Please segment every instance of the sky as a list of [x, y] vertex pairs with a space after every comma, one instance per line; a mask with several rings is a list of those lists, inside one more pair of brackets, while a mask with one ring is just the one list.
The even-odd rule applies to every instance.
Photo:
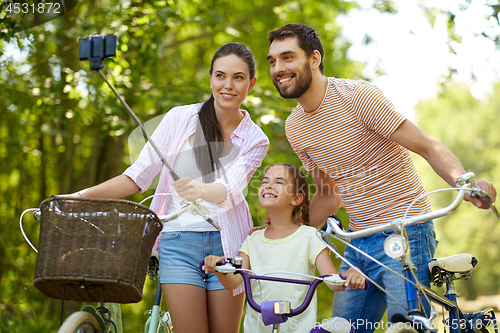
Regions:
[[[486, 19], [491, 10], [487, 5], [488, 1], [498, 3], [498, 0], [472, 0], [466, 11], [459, 10], [468, 0], [393, 0], [397, 9], [397, 14], [384, 14], [372, 8], [373, 0], [356, 0], [361, 9], [352, 10], [345, 16], [338, 17], [338, 22], [343, 28], [343, 34], [352, 44], [348, 54], [349, 58], [365, 63], [364, 76], [379, 87], [386, 96], [390, 99], [397, 109], [410, 119], [414, 120], [413, 109], [418, 100], [433, 98], [438, 91], [439, 84], [448, 73], [449, 66], [454, 67], [458, 71], [454, 78], [467, 84], [476, 98], [481, 98], [491, 91], [492, 83], [500, 81], [500, 52], [490, 40], [477, 35], [484, 31], [500, 35], [500, 25], [493, 19]], [[456, 15], [456, 30], [462, 38], [462, 43], [453, 46], [456, 54], [450, 53], [448, 42], [446, 15], [439, 15], [434, 25], [430, 24], [423, 11], [418, 5], [422, 3], [429, 7], [450, 11]], [[363, 42], [367, 34], [373, 42], [366, 46]], [[5, 55], [13, 53], [7, 44]], [[380, 68], [386, 75], [377, 74]], [[471, 81], [472, 72], [477, 79]], [[17, 70], [23, 73], [24, 67]]]
[[[379, 87], [386, 96], [392, 101], [396, 108], [411, 120], [414, 119], [413, 108], [419, 99], [428, 99], [434, 97], [438, 91], [439, 84], [448, 73], [450, 65], [458, 70], [454, 78], [467, 84], [476, 98], [482, 98], [491, 91], [492, 84], [500, 80], [500, 53], [492, 42], [478, 34], [484, 31], [500, 33], [500, 28], [496, 22], [486, 18], [490, 12], [486, 0], [473, 0], [466, 11], [460, 10], [460, 5], [465, 4], [466, 0], [395, 0], [398, 14], [383, 14], [371, 8], [373, 0], [359, 0], [361, 7], [338, 19], [343, 28], [343, 35], [353, 44], [348, 55], [351, 59], [367, 63], [363, 74]], [[462, 38], [462, 43], [453, 46], [456, 54], [450, 52], [448, 43], [446, 15], [439, 15], [433, 27], [418, 4], [423, 2], [435, 8], [449, 10], [456, 15], [456, 30]], [[367, 33], [373, 41], [367, 46], [363, 42]], [[387, 75], [380, 75], [375, 72], [378, 66]], [[472, 74], [477, 78], [473, 81]]]

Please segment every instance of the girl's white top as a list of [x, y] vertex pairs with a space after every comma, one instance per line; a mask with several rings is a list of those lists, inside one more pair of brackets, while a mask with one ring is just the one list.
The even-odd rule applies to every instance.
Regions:
[[[272, 272], [290, 272], [309, 275], [314, 275], [316, 268], [316, 259], [320, 252], [326, 248], [316, 235], [316, 228], [303, 225], [296, 231], [287, 237], [279, 239], [269, 239], [265, 237], [265, 230], [259, 230], [252, 233], [245, 241], [240, 250], [249, 257], [251, 271], [257, 275], [263, 275]], [[290, 301], [292, 308], [297, 308], [305, 298], [309, 286], [296, 284], [265, 281], [252, 283], [252, 294], [255, 301], [259, 304], [263, 301]], [[288, 321], [280, 325], [280, 332], [309, 332], [316, 324], [317, 300], [315, 294], [308, 308], [302, 314], [288, 319]], [[263, 332], [271, 332], [271, 326], [264, 326], [262, 319], [257, 312], [247, 305], [244, 326], [244, 333]], [[269, 276], [303, 280], [308, 278], [285, 274], [274, 274]]]

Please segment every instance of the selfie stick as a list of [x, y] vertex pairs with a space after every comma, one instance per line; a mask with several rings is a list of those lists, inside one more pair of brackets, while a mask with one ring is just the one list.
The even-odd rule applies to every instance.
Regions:
[[[178, 175], [177, 175], [166, 161], [164, 157], [161, 153], [158, 148], [152, 140], [142, 124], [128, 105], [123, 99], [116, 91], [111, 84], [107, 81], [105, 77], [102, 73], [100, 69], [98, 69], [98, 72], [103, 79], [108, 85], [121, 103], [137, 125], [141, 128], [143, 134], [147, 139], [150, 143], [159, 157], [161, 161], [166, 168], [173, 179], [175, 181], [179, 179]], [[208, 215], [203, 209], [204, 207], [193, 201], [191, 204], [192, 209], [195, 210], [195, 213], [202, 216], [205, 220], [219, 231], [221, 231], [221, 227], [214, 221]]]
[[[97, 71], [101, 77], [108, 85], [117, 98], [134, 121], [141, 129], [143, 134], [151, 145], [174, 181], [178, 180], [179, 177], [170, 166], [133, 111], [104, 76], [101, 70], [104, 66], [102, 64], [102, 60], [107, 57], [116, 56], [116, 36], [112, 35], [108, 36], [98, 36], [81, 39], [80, 38], [79, 53], [80, 60], [90, 60], [90, 68]], [[195, 214], [202, 216], [206, 221], [219, 231], [221, 231], [221, 227], [204, 211], [207, 209], [196, 202], [191, 202], [191, 207]]]
[[112, 85], [107, 81], [105, 77], [99, 68], [98, 72], [102, 78], [108, 85], [113, 92], [131, 117], [134, 121], [141, 129], [143, 134], [151, 145], [160, 159], [163, 164], [167, 169], [169, 173], [173, 179], [175, 181], [179, 179], [178, 175], [177, 175], [167, 162], [162, 154], [143, 126], [142, 124], [128, 105], [123, 99], [116, 91]]
[[179, 179], [178, 175], [175, 173], [148, 134], [142, 124], [131, 109], [110, 83], [107, 80], [100, 70], [105, 67], [102, 62], [105, 58], [116, 56], [116, 35], [98, 35], [94, 36], [92, 35], [88, 38], [83, 38], [79, 39], [79, 60], [89, 60], [90, 64], [90, 69], [98, 71], [103, 80], [107, 83], [110, 88], [137, 125], [141, 128], [143, 134], [148, 140], [163, 164], [167, 169], [174, 181]]

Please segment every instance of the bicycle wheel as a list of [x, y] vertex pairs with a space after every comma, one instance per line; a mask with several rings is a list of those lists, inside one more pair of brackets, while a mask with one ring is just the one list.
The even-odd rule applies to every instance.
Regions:
[[74, 313], [68, 317], [58, 331], [58, 333], [102, 333], [101, 329], [95, 317], [91, 314], [87, 312], [83, 311], [79, 311]]
[[[157, 333], [172, 333], [173, 331], [171, 324], [168, 324], [164, 318], [159, 317], [157, 327], [155, 331]], [[144, 331], [143, 332], [141, 328], [141, 332], [148, 333], [150, 330], [151, 321], [151, 317], [150, 316], [143, 327]]]

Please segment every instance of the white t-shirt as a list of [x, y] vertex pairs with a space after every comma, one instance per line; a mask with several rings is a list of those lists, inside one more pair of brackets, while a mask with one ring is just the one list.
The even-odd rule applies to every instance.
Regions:
[[[251, 270], [255, 275], [264, 275], [270, 272], [291, 272], [310, 275], [314, 275], [316, 268], [315, 264], [317, 256], [326, 247], [316, 235], [316, 228], [303, 225], [293, 234], [281, 239], [269, 239], [265, 237], [265, 229], [256, 231], [246, 238], [240, 249], [244, 253], [249, 257]], [[295, 284], [265, 281], [255, 282], [252, 281], [252, 296], [259, 306], [263, 301], [290, 301], [292, 308], [296, 308], [303, 302], [309, 286]], [[289, 318], [287, 322], [280, 324], [280, 332], [292, 332], [297, 333], [310, 331], [316, 321], [317, 307], [316, 293], [309, 306], [301, 315]], [[272, 325], [267, 326], [263, 324], [261, 316], [248, 305], [244, 321], [244, 333], [272, 332]], [[293, 279], [307, 279], [299, 276], [286, 274], [272, 274], [271, 276]]]
[[[193, 148], [187, 139], [184, 143], [181, 148], [174, 163], [173, 168], [176, 174], [180, 177], [185, 177], [189, 178], [195, 182], [202, 183], [202, 176], [201, 172], [197, 167], [195, 161]], [[171, 231], [194, 231], [198, 232], [213, 231], [217, 231], [214, 227], [204, 220], [202, 216], [193, 214], [189, 211], [182, 214], [177, 218], [164, 224], [162, 232]], [[172, 198], [172, 203], [169, 207], [168, 214], [178, 211], [184, 199], [176, 196], [177, 193], [172, 185], [171, 193], [175, 194]], [[204, 201], [201, 205], [208, 209], [209, 215], [215, 222], [219, 222], [216, 206]], [[220, 158], [220, 162], [224, 166], [237, 157], [238, 148], [233, 147], [229, 154]]]

